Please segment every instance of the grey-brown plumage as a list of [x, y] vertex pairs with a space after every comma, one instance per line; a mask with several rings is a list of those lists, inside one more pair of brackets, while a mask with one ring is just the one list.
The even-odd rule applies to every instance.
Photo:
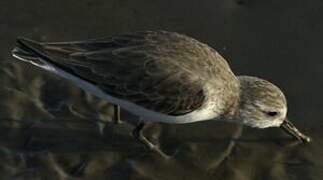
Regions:
[[[179, 115], [191, 112], [201, 107], [206, 100], [205, 91], [203, 87], [205, 83], [212, 81], [214, 90], [213, 98], [217, 98], [214, 101], [226, 103], [219, 106], [223, 109], [233, 104], [236, 100], [231, 96], [238, 97], [238, 92], [237, 79], [231, 71], [226, 61], [214, 50], [208, 46], [184, 35], [163, 31], [146, 31], [127, 35], [76, 42], [58, 43], [46, 43], [34, 44], [31, 48], [38, 53], [45, 57], [49, 61], [58, 67], [68, 71], [79, 77], [96, 85], [108, 94], [131, 102], [151, 110], [172, 115]], [[23, 44], [24, 39], [21, 39], [21, 49], [26, 48]], [[226, 91], [232, 91], [231, 95], [224, 93]]]
[[[205, 44], [187, 36], [172, 32], [160, 31], [146, 31], [125, 35], [84, 41], [55, 43], [40, 43], [21, 38], [17, 40], [17, 46], [13, 51], [14, 56], [73, 81], [81, 87], [114, 103], [119, 104], [130, 111], [149, 120], [171, 123], [187, 123], [206, 120], [224, 120], [241, 123], [249, 126], [261, 128], [280, 126], [299, 139], [309, 142], [309, 138], [300, 133], [286, 118], [287, 106], [285, 96], [278, 87], [267, 81], [259, 78], [247, 76], [234, 76], [228, 64], [216, 51]], [[144, 126], [139, 126], [138, 131]]]

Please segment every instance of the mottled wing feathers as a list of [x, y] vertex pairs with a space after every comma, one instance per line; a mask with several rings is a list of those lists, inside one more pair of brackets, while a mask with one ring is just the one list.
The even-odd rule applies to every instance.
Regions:
[[[111, 96], [123, 99], [151, 110], [172, 115], [178, 115], [187, 113], [195, 110], [202, 106], [205, 100], [205, 93], [203, 90], [203, 82], [198, 74], [193, 74], [185, 68], [184, 58], [190, 58], [192, 52], [185, 52], [185, 42], [189, 48], [196, 41], [191, 41], [188, 37], [172, 33], [147, 31], [128, 35], [84, 41], [60, 43], [44, 43], [38, 44], [32, 41], [22, 40], [22, 43], [31, 48], [52, 63], [64, 70], [84, 80], [91, 82]], [[177, 47], [179, 51], [174, 51]]]

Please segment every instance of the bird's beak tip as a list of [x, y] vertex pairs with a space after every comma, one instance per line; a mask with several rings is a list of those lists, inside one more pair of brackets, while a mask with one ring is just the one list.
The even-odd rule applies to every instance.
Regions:
[[289, 119], [285, 119], [281, 125], [280, 128], [282, 128], [284, 131], [293, 136], [299, 140], [305, 143], [311, 142], [312, 140], [311, 138], [303, 134], [289, 121], [287, 120]]

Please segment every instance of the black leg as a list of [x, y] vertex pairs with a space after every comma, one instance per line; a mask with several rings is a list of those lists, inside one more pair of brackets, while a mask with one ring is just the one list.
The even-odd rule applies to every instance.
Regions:
[[121, 122], [120, 119], [120, 106], [118, 105], [114, 105], [114, 122], [115, 124], [119, 124]]
[[35, 123], [31, 123], [31, 125], [27, 127], [24, 131], [25, 131], [27, 137], [26, 138], [25, 142], [23, 143], [23, 147], [26, 148], [28, 148], [32, 141], [33, 141], [33, 137], [32, 128], [37, 124]]
[[77, 177], [81, 177], [84, 173], [84, 171], [88, 164], [90, 160], [91, 159], [87, 158], [85, 159], [76, 167], [70, 172], [70, 174]]
[[150, 150], [158, 154], [162, 157], [166, 159], [167, 159], [171, 158], [163, 152], [155, 145], [150, 142], [143, 134], [143, 130], [145, 126], [145, 123], [141, 122], [140, 122], [133, 131], [133, 135], [137, 140], [143, 144]]

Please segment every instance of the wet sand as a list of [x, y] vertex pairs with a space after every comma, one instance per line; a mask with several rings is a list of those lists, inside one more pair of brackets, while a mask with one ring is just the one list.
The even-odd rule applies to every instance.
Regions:
[[[322, 1], [312, 1], [307, 3], [291, 1], [258, 2], [254, 1], [205, 1], [201, 2], [189, 1], [161, 1], [157, 2], [143, 1], [71, 1], [60, 3], [47, 0], [41, 1], [31, 1], [27, 4], [22, 4], [17, 0], [0, 3], [0, 31], [1, 35], [0, 64], [0, 167], [1, 179], [130, 179], [138, 180], [159, 179], [175, 180], [182, 179], [224, 179], [233, 180], [266, 179], [323, 179], [322, 149], [323, 151], [321, 112], [323, 101], [321, 77], [323, 73], [321, 58], [321, 34], [323, 27], [320, 9], [323, 5]], [[85, 93], [69, 82], [11, 57], [10, 51], [17, 36], [23, 36], [42, 41], [68, 41], [107, 36], [146, 29], [162, 29], [184, 33], [209, 44], [216, 49], [226, 58], [237, 75], [242, 74], [255, 75], [268, 80], [279, 86], [287, 96], [289, 109], [289, 118], [299, 129], [313, 138], [313, 142], [305, 145], [296, 143], [279, 129], [273, 128], [262, 130], [221, 122], [204, 122], [182, 125], [153, 124], [143, 132], [153, 142], [159, 145], [167, 154], [174, 154], [174, 159], [167, 161], [161, 159], [155, 154], [149, 152], [130, 135], [134, 126], [130, 123], [112, 125], [113, 109], [111, 104]], [[133, 122], [138, 118], [122, 110], [122, 120]]]

